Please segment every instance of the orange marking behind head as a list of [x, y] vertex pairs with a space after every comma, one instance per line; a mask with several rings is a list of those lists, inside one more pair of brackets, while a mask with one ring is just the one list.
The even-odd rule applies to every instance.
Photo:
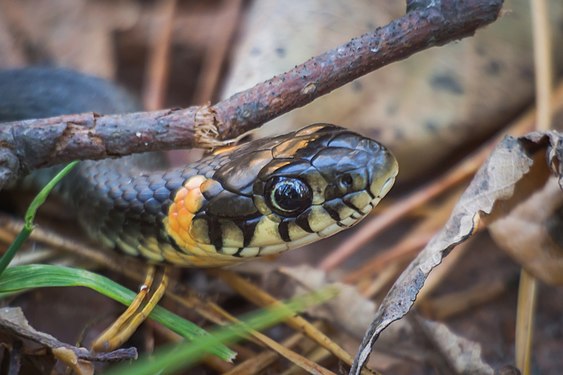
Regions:
[[202, 193], [202, 186], [206, 181], [210, 181], [200, 174], [187, 179], [182, 188], [178, 190], [172, 203], [169, 208], [167, 217], [164, 220], [164, 226], [166, 231], [183, 251], [183, 253], [178, 252], [171, 247], [162, 253], [165, 259], [172, 263], [183, 265], [201, 267], [209, 267], [224, 266], [235, 262], [239, 262], [241, 259], [217, 252], [214, 246], [208, 243], [203, 239], [198, 237], [197, 231], [194, 231], [193, 223], [193, 219], [203, 205], [205, 199]]
[[240, 145], [234, 144], [236, 145], [225, 146], [217, 148], [213, 150], [212, 155], [220, 155], [229, 152], [231, 152], [236, 149], [240, 147]]
[[199, 187], [207, 179], [203, 176], [197, 175], [190, 178], [184, 183], [183, 187], [178, 190], [174, 198], [174, 202], [170, 205], [167, 218], [165, 220], [165, 227], [167, 232], [186, 253], [198, 253], [195, 249], [200, 247], [198, 241], [192, 237], [191, 231], [192, 221], [194, 216], [202, 206], [204, 202], [204, 198]]

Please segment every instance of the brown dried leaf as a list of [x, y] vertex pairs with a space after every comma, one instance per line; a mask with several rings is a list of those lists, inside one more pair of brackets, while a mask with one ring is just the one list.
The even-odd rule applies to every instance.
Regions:
[[375, 342], [383, 330], [393, 322], [403, 317], [413, 305], [417, 295], [429, 274], [454, 247], [474, 234], [481, 219], [491, 220], [499, 218], [536, 191], [542, 189], [548, 179], [550, 166], [559, 179], [559, 186], [563, 186], [562, 175], [563, 137], [561, 133], [554, 131], [548, 132], [535, 132], [519, 138], [507, 136], [495, 149], [476, 175], [456, 205], [448, 221], [442, 230], [436, 235], [396, 281], [383, 301], [370, 327], [366, 333], [350, 374], [357, 374], [368, 357]]
[[[17, 52], [30, 59], [26, 62], [36, 64], [56, 60], [58, 65], [71, 68], [110, 79], [114, 77], [116, 69], [115, 62], [115, 48], [113, 44], [114, 32], [132, 27], [139, 17], [139, 5], [133, 1], [109, 2], [99, 2], [83, 0], [67, 1], [47, 0], [35, 1], [31, 0], [21, 1], [0, 0], [0, 7], [2, 27], [8, 29], [11, 34], [4, 37], [13, 39], [9, 42], [18, 46]], [[22, 62], [23, 59], [3, 61], [2, 67], [10, 67]], [[33, 54], [29, 54], [26, 50], [33, 50]]]
[[534, 194], [511, 211], [509, 215], [497, 220], [489, 226], [490, 232], [496, 243], [513, 257], [532, 274], [537, 278], [548, 284], [559, 285], [563, 284], [563, 219], [561, 215], [563, 211], [563, 195], [556, 178], [550, 178], [543, 189]]
[[451, 367], [459, 374], [494, 374], [493, 368], [484, 362], [481, 357], [481, 345], [455, 334], [444, 324], [427, 320], [419, 319], [417, 321], [425, 334], [426, 338], [430, 340]]

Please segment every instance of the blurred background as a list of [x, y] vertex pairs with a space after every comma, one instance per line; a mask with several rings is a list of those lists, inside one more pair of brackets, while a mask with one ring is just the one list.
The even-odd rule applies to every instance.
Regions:
[[[0, 69], [39, 65], [66, 67], [114, 81], [128, 89], [148, 110], [213, 103], [295, 66], [309, 58], [404, 15], [404, 2], [380, 0], [285, 0], [0, 0]], [[362, 77], [304, 107], [284, 115], [250, 134], [254, 138], [296, 129], [315, 122], [329, 122], [347, 127], [382, 141], [397, 155], [401, 170], [396, 191], [383, 207], [389, 206], [416, 187], [427, 184], [528, 110], [534, 101], [533, 45], [529, 2], [524, 0], [507, 0], [498, 21], [466, 39], [426, 51]], [[480, 343], [484, 360], [498, 368], [513, 362], [515, 287], [519, 266], [484, 233], [479, 236], [434, 293], [441, 297], [468, 291], [480, 295], [497, 284], [499, 292], [480, 302], [441, 316], [438, 302], [427, 309], [425, 315], [445, 322], [457, 332]], [[400, 243], [415, 226], [431, 215], [445, 219], [461, 190], [456, 188], [415, 212], [331, 270], [331, 279], [346, 280], [363, 292], [367, 302], [380, 300], [392, 280], [414, 256], [413, 252], [397, 258], [382, 259], [371, 275], [351, 276], [356, 269]], [[563, 301], [562, 290], [544, 285], [539, 310], [542, 323], [536, 338], [537, 373], [553, 374], [563, 367]], [[85, 322], [76, 317], [76, 306], [63, 308], [66, 297], [46, 291], [19, 299], [35, 325], [72, 341]], [[440, 361], [420, 330], [410, 328], [400, 350], [386, 350], [377, 358], [378, 368], [395, 373], [433, 373]], [[319, 264], [330, 250], [346, 242], [353, 233], [346, 233], [307, 249], [282, 256], [277, 265]], [[563, 73], [563, 1], [549, 1], [555, 77]], [[239, 311], [239, 298], [201, 272], [189, 276], [181, 275], [204, 293], [209, 292], [220, 302]], [[341, 326], [334, 335], [353, 354], [366, 324], [347, 333]], [[279, 284], [259, 278], [278, 266], [257, 264], [246, 269], [263, 288], [280, 288]], [[176, 163], [196, 158], [200, 153], [179, 151], [170, 156]], [[207, 364], [189, 373], [219, 373], [226, 368]], [[36, 309], [37, 300], [52, 302], [52, 315]], [[440, 219], [418, 235], [427, 240], [439, 226]], [[60, 323], [66, 313], [78, 321], [74, 330]], [[289, 365], [280, 363], [262, 373], [278, 373]], [[563, 117], [559, 111], [553, 124], [561, 130]], [[83, 311], [88, 317], [93, 305], [84, 301]], [[324, 358], [331, 369], [338, 369], [337, 361]], [[388, 279], [377, 279], [384, 270], [392, 270]], [[382, 284], [381, 289], [373, 290], [376, 279]], [[285, 337], [286, 332], [273, 332], [274, 337]], [[146, 345], [148, 332], [140, 340]], [[100, 297], [88, 296], [99, 303]], [[368, 294], [366, 285], [373, 287]]]

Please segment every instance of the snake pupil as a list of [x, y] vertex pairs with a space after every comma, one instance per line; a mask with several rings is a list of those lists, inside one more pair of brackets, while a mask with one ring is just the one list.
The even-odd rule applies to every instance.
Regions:
[[309, 207], [312, 201], [312, 193], [310, 187], [302, 180], [294, 178], [278, 177], [274, 177], [267, 182], [266, 191], [272, 209], [276, 212], [283, 215], [296, 215]]

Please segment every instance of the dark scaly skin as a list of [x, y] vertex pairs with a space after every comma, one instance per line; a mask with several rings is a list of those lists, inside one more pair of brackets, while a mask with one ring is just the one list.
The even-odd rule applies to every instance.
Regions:
[[[167, 262], [187, 266], [221, 266], [262, 255], [278, 253], [325, 237], [352, 225], [367, 215], [391, 186], [397, 171], [396, 160], [383, 146], [374, 141], [333, 125], [317, 124], [287, 135], [253, 141], [223, 153], [210, 156], [183, 168], [165, 170], [159, 155], [134, 156], [113, 160], [83, 162], [58, 186], [58, 192], [74, 207], [80, 222], [90, 236], [107, 246], [156, 262]], [[41, 69], [0, 72], [0, 121], [6, 121], [88, 111], [107, 113], [137, 110], [129, 96], [105, 81], [64, 70]], [[284, 211], [277, 205], [278, 199], [295, 205], [296, 199], [276, 195], [279, 180], [291, 181], [291, 188], [297, 179], [305, 194], [298, 210], [290, 213]], [[44, 183], [45, 175], [33, 179]], [[295, 194], [285, 189], [284, 194]]]

